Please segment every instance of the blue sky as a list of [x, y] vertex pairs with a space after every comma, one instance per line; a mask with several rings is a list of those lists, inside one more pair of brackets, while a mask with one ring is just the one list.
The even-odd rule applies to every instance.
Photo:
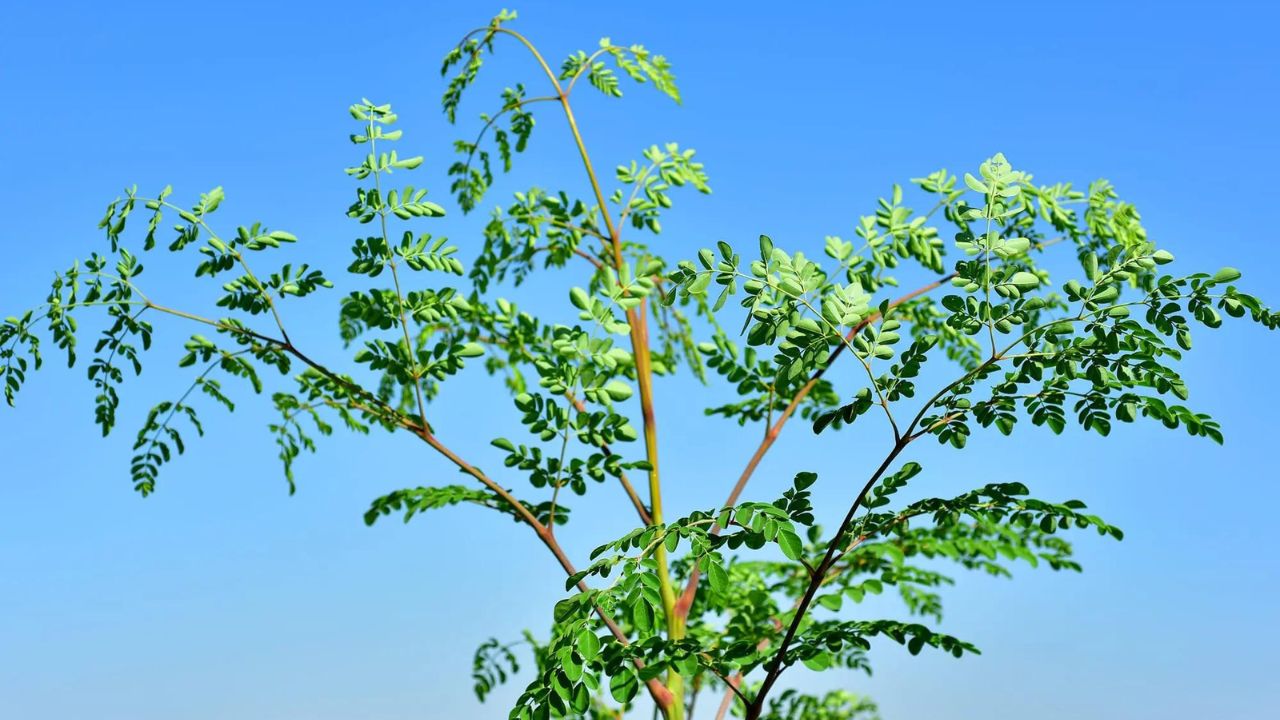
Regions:
[[[174, 350], [162, 349], [142, 381], [129, 384], [120, 434], [100, 441], [83, 372], [50, 366], [0, 418], [0, 717], [101, 719], [504, 718], [503, 699], [477, 707], [470, 690], [470, 652], [485, 638], [542, 629], [563, 586], [551, 557], [519, 527], [466, 508], [366, 529], [359, 518], [370, 498], [399, 486], [455, 481], [448, 466], [405, 438], [335, 439], [299, 464], [300, 492], [290, 498], [253, 400], [230, 418], [208, 413], [211, 434], [164, 474], [157, 494], [143, 501], [128, 488], [131, 432], [149, 404], [184, 386]], [[636, 87], [620, 102], [584, 97], [577, 113], [601, 168], [632, 159], [648, 144], [673, 140], [698, 149], [716, 192], [708, 197], [679, 196], [658, 245], [675, 258], [722, 239], [749, 246], [762, 231], [790, 247], [818, 249], [824, 234], [848, 234], [890, 185], [944, 166], [961, 173], [999, 150], [1042, 182], [1109, 177], [1141, 210], [1149, 232], [1188, 269], [1243, 268], [1245, 287], [1277, 300], [1274, 200], [1280, 67], [1276, 10], [1267, 3], [735, 3], [524, 3], [518, 27], [557, 58], [603, 37], [643, 43], [673, 59], [686, 101], [681, 107]], [[224, 222], [262, 220], [302, 237], [300, 253], [338, 276], [357, 228], [343, 216], [352, 188], [340, 168], [356, 162], [345, 107], [363, 96], [397, 105], [406, 147], [428, 157], [419, 178], [443, 202], [451, 141], [476, 127], [449, 128], [439, 112], [439, 58], [461, 34], [500, 9], [468, 2], [388, 4], [376, 13], [352, 3], [224, 4], [46, 3], [10, 7], [0, 34], [0, 84], [9, 106], [0, 118], [1, 309], [6, 315], [42, 300], [52, 271], [101, 246], [95, 223], [123, 185], [173, 186], [183, 200], [220, 183], [228, 193]], [[795, 681], [872, 693], [890, 718], [1263, 718], [1271, 713], [1280, 565], [1273, 550], [1276, 489], [1270, 416], [1280, 394], [1272, 369], [1277, 338], [1241, 325], [1201, 335], [1184, 369], [1195, 404], [1223, 422], [1225, 448], [1150, 426], [1123, 426], [1107, 442], [1079, 433], [976, 437], [964, 454], [927, 447], [919, 457], [940, 493], [1002, 478], [1027, 481], [1041, 497], [1079, 497], [1128, 533], [1123, 544], [1080, 538], [1083, 576], [1023, 570], [1013, 583], [966, 575], [949, 595], [944, 629], [979, 644], [985, 654], [964, 660], [878, 651], [876, 677], [834, 673]], [[719, 503], [755, 442], [755, 432], [669, 411], [662, 422], [669, 507], [678, 511]], [[817, 439], [795, 425], [762, 467], [749, 495], [770, 499], [797, 469], [821, 472], [820, 498], [843, 510], [852, 458], [876, 448], [872, 438], [848, 433]], [[441, 432], [466, 455], [490, 460], [489, 437], [515, 428], [507, 403], [472, 376], [440, 398]], [[500, 181], [490, 204], [529, 184], [583, 190], [564, 124], [545, 112], [516, 179]], [[578, 555], [627, 525], [617, 498], [597, 491], [567, 544]], [[289, 314], [295, 335], [336, 356], [335, 295]], [[492, 83], [538, 80], [516, 47], [502, 47], [488, 74]], [[149, 288], [190, 305], [208, 298], [185, 274], [161, 278], [159, 257]], [[473, 252], [482, 218], [455, 213], [429, 227]], [[678, 381], [658, 387], [658, 409], [674, 408], [690, 385]], [[161, 322], [171, 349], [191, 330]], [[467, 119], [491, 108], [474, 99], [462, 108]], [[557, 303], [534, 284], [527, 302]]]

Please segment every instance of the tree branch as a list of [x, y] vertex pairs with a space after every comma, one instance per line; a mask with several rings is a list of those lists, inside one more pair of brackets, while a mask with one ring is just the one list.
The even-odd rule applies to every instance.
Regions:
[[[760, 463], [776, 441], [784, 426], [813, 388], [844, 350], [846, 346], [842, 344], [834, 348], [826, 364], [817, 370], [797, 392], [777, 420], [767, 432], [751, 457], [725, 501], [724, 506], [733, 506], [738, 500]], [[686, 618], [696, 597], [701, 572], [695, 566], [678, 602], [678, 608]], [[915, 299], [943, 286], [957, 275], [953, 272], [896, 299], [888, 305], [890, 309]], [[879, 319], [879, 312], [875, 312], [856, 325], [845, 337], [848, 342], [871, 323]], [[1034, 245], [1035, 249], [1042, 250], [1063, 241], [1064, 237], [1059, 236]], [[912, 439], [911, 431], [914, 427], [914, 421], [900, 436]], [[946, 202], [940, 202], [928, 213], [927, 217], [943, 206]], [[721, 528], [713, 527], [712, 534], [718, 534]]]
[[[646, 525], [654, 524], [648, 510], [624, 472], [619, 472], [619, 482], [636, 510], [641, 521]], [[586, 412], [586, 407], [583, 401], [570, 393], [566, 393], [566, 397], [575, 407], [580, 412]], [[602, 443], [599, 447], [606, 456], [614, 456], [613, 452], [608, 444]]]
[[826, 581], [827, 572], [835, 562], [842, 541], [848, 532], [857, 511], [871, 489], [910, 441], [905, 438], [900, 438], [858, 494], [839, 526], [824, 556], [797, 606], [792, 619], [772, 661], [766, 664], [767, 674], [752, 704], [747, 711], [747, 720], [756, 720], [759, 716], [768, 693], [785, 667], [786, 654], [818, 590]]
[[[650, 350], [647, 332], [647, 303], [642, 301], [638, 308], [626, 310], [626, 315], [629, 327], [644, 427], [646, 458], [649, 464], [650, 517], [653, 524], [663, 523], [661, 487], [659, 470], [658, 443], [653, 397]], [[620, 234], [608, 211], [602, 187], [598, 179], [568, 98], [558, 82], [553, 77], [553, 83], [560, 97], [562, 107], [607, 229], [615, 269], [621, 271], [624, 264]], [[675, 610], [676, 599], [672, 584], [666, 550], [664, 545], [656, 551], [657, 571], [668, 635], [673, 641], [683, 638], [685, 626]], [[668, 685], [674, 700], [663, 712], [670, 718], [678, 718], [683, 715], [683, 679], [673, 671], [668, 674]]]
[[[787, 422], [847, 346], [842, 343], [834, 348], [826, 364], [817, 370], [805, 384], [798, 390], [777, 420], [769, 429], [752, 455], [724, 503], [723, 507], [731, 507], [736, 503], [761, 462], [778, 438]], [[686, 620], [696, 596], [700, 572], [695, 566], [677, 604], [677, 609]], [[890, 303], [889, 308], [894, 308], [941, 287], [956, 276], [953, 272], [902, 296]], [[846, 341], [851, 342], [854, 337], [871, 323], [877, 320], [881, 314], [877, 311], [861, 321], [845, 335]], [[712, 534], [718, 534], [722, 528], [712, 527]]]

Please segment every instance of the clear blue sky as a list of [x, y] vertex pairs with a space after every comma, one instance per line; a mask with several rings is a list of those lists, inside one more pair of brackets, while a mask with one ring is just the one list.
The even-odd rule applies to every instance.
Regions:
[[[525, 626], [541, 633], [563, 584], [549, 555], [518, 526], [466, 508], [366, 529], [359, 518], [369, 499], [397, 486], [455, 481], [450, 468], [405, 438], [355, 442], [339, 437], [299, 464], [300, 492], [289, 498], [254, 400], [229, 419], [209, 412], [211, 435], [167, 471], [156, 495], [143, 501], [128, 488], [131, 431], [148, 404], [184, 385], [166, 349], [128, 390], [120, 435], [100, 441], [82, 368], [40, 373], [0, 425], [0, 717], [68, 720], [501, 718], [509, 693], [480, 708], [470, 694], [470, 652], [491, 634], [514, 639]], [[890, 185], [944, 166], [962, 172], [999, 150], [1044, 181], [1110, 178], [1141, 210], [1150, 232], [1188, 268], [1242, 267], [1249, 288], [1280, 300], [1274, 220], [1280, 17], [1270, 3], [521, 3], [519, 27], [557, 58], [606, 36], [648, 45], [673, 59], [686, 100], [682, 108], [635, 88], [622, 102], [584, 101], [579, 116], [601, 166], [632, 159], [645, 144], [675, 140], [698, 149], [711, 174], [714, 196], [678, 198], [659, 245], [677, 257], [720, 239], [749, 244], [762, 231], [793, 247], [818, 248], [824, 234], [845, 233]], [[354, 162], [345, 107], [362, 96], [398, 106], [409, 147], [428, 156], [423, 179], [442, 201], [451, 140], [475, 128], [449, 129], [438, 111], [440, 56], [462, 33], [499, 9], [469, 2], [252, 4], [14, 3], [0, 28], [0, 190], [0, 310], [6, 315], [42, 300], [52, 271], [101, 246], [95, 223], [123, 185], [175, 186], [179, 199], [224, 184], [227, 222], [260, 219], [301, 236], [306, 254], [339, 276], [355, 228], [344, 216], [352, 185], [339, 169]], [[1224, 448], [1149, 426], [1120, 428], [1111, 439], [1024, 431], [1007, 440], [983, 434], [963, 453], [928, 448], [921, 460], [942, 492], [1001, 478], [1026, 480], [1046, 498], [1080, 497], [1129, 533], [1122, 544], [1081, 539], [1082, 576], [1023, 570], [1012, 583], [965, 575], [949, 594], [945, 630], [978, 643], [985, 654], [960, 661], [883, 649], [874, 680], [851, 674], [795, 679], [873, 693], [889, 718], [1260, 718], [1274, 716], [1274, 649], [1280, 640], [1274, 434], [1276, 336], [1237, 326], [1201, 335], [1185, 371], [1197, 406], [1218, 416], [1228, 437]], [[755, 432], [669, 412], [662, 427], [671, 508], [687, 509], [717, 504], [755, 441]], [[872, 441], [850, 433], [815, 441], [797, 425], [765, 463], [750, 494], [767, 499], [799, 468], [842, 479]], [[492, 459], [486, 440], [514, 422], [496, 392], [465, 400], [478, 381], [467, 378], [441, 399], [437, 416], [464, 419], [440, 430], [466, 454]], [[544, 114], [518, 181], [502, 181], [489, 203], [527, 185], [582, 187], [562, 123]], [[337, 350], [333, 295], [292, 316], [292, 325], [327, 354]], [[576, 526], [568, 543], [577, 556], [627, 523], [622, 511]], [[453, 215], [427, 229], [449, 234], [471, 254], [482, 218]], [[515, 47], [502, 47], [491, 80], [537, 80]], [[152, 280], [161, 295], [195, 304], [207, 296], [186, 277]], [[675, 406], [687, 383], [659, 387], [658, 409]], [[617, 497], [598, 491], [587, 508], [621, 508]], [[843, 509], [844, 489], [829, 482], [820, 495]], [[190, 328], [161, 323], [171, 348]], [[1122, 459], [1136, 449], [1151, 455], [1143, 464]], [[491, 109], [472, 100], [465, 117]]]

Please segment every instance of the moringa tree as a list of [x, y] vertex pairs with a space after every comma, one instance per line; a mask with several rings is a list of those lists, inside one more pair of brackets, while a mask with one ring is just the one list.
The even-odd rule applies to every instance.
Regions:
[[[447, 240], [415, 229], [446, 211], [399, 177], [423, 162], [392, 149], [401, 138], [391, 106], [362, 101], [350, 108], [363, 158], [345, 171], [359, 184], [347, 215], [365, 228], [354, 241], [338, 325], [352, 356], [345, 362], [322, 358], [291, 340], [285, 319], [300, 299], [335, 286], [327, 274], [308, 265], [271, 265], [271, 251], [298, 238], [253, 221], [229, 231], [214, 217], [224, 197], [218, 187], [188, 206], [175, 203], [168, 187], [149, 197], [132, 189], [110, 205], [101, 223], [109, 248], [59, 273], [44, 304], [5, 320], [0, 330], [0, 372], [10, 405], [51, 341], [75, 364], [83, 320], [101, 318], [86, 372], [95, 389], [95, 420], [106, 435], [115, 427], [120, 385], [152, 344], [154, 318], [170, 316], [195, 325], [179, 364], [193, 369], [191, 386], [154, 406], [136, 436], [131, 475], [138, 493], [154, 492], [161, 468], [184, 449], [184, 431], [202, 432], [197, 408], [234, 408], [232, 382], [269, 395], [277, 417], [269, 424], [293, 492], [292, 461], [339, 425], [358, 433], [385, 430], [425, 443], [467, 477], [462, 484], [401, 489], [372, 501], [365, 522], [471, 502], [526, 525], [565, 570], [567, 596], [553, 607], [549, 636], [526, 634], [536, 671], [511, 712], [512, 718], [623, 717], [646, 695], [668, 720], [700, 716], [820, 720], [875, 716], [874, 704], [842, 691], [816, 697], [777, 686], [792, 667], [869, 669], [871, 642], [887, 638], [916, 654], [929, 646], [961, 657], [975, 646], [926, 626], [941, 619], [945, 563], [1004, 576], [1015, 562], [1079, 570], [1062, 531], [1085, 528], [1120, 539], [1122, 533], [1075, 501], [1036, 500], [1022, 483], [990, 483], [954, 497], [899, 501], [898, 491], [927, 476], [909, 452], [921, 440], [962, 448], [975, 427], [1008, 434], [1023, 420], [1059, 433], [1071, 422], [1106, 436], [1115, 421], [1153, 420], [1221, 443], [1216, 422], [1182, 405], [1189, 393], [1174, 366], [1191, 344], [1191, 328], [1245, 317], [1273, 330], [1280, 318], [1235, 285], [1239, 271], [1165, 275], [1173, 256], [1149, 241], [1136, 211], [1106, 182], [1042, 185], [998, 154], [959, 178], [942, 169], [911, 182], [927, 210], [916, 212], [899, 184], [857, 223], [856, 239], [827, 238], [822, 262], [776, 246], [766, 235], [747, 251], [723, 243], [670, 265], [651, 244], [680, 189], [709, 192], [708, 177], [690, 149], [653, 145], [606, 178], [596, 171], [571, 102], [581, 83], [616, 98], [625, 80], [647, 84], [678, 101], [680, 95], [665, 57], [608, 40], [553, 67], [505, 12], [465, 37], [445, 58], [444, 110], [450, 120], [499, 41], [521, 45], [546, 78], [537, 95], [516, 84], [457, 148], [451, 191], [463, 213], [479, 209], [498, 171], [508, 172], [534, 132], [534, 109], [544, 104], [564, 115], [585, 175], [585, 195], [531, 188], [492, 211], [476, 256], [465, 266]], [[680, 514], [665, 509], [653, 382], [680, 372], [732, 386], [738, 399], [704, 411], [764, 431], [722, 505]], [[883, 455], [866, 463], [835, 526], [819, 528], [809, 489], [819, 478], [800, 467], [782, 498], [741, 501], [758, 465], [796, 415], [827, 435], [856, 423], [885, 434]], [[479, 365], [509, 391], [520, 436], [492, 438], [505, 467], [483, 469], [450, 448], [449, 436], [474, 431], [431, 411], [432, 399], [469, 364]], [[637, 529], [599, 546], [586, 560], [569, 558], [559, 539], [571, 516], [567, 499], [590, 492], [615, 492]], [[214, 308], [179, 307], [146, 292], [142, 260], [162, 247], [223, 288]], [[561, 271], [567, 295], [563, 316], [539, 317], [505, 298], [534, 272]], [[514, 647], [490, 639], [476, 653], [474, 675], [480, 699], [519, 669]], [[858, 603], [887, 589], [901, 597], [906, 619], [866, 619]], [[1046, 253], [1075, 251], [1080, 278], [1059, 284], [1040, 261]], [[909, 267], [932, 274], [933, 281], [903, 294], [894, 275]], [[826, 373], [842, 357], [859, 381], [838, 387]], [[696, 702], [706, 690], [720, 693], [719, 705]]]

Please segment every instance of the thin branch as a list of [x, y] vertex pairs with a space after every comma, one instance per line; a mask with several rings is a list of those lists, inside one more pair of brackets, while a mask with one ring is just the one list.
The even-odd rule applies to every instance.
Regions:
[[[732, 685], [726, 690], [716, 714], [713, 720], [724, 720], [733, 704], [737, 690]], [[741, 683], [743, 677], [740, 672], [728, 681], [732, 683], [736, 682]]]
[[[647, 333], [647, 303], [642, 301], [638, 307], [626, 311], [630, 334], [644, 427], [646, 458], [649, 464], [650, 518], [653, 525], [662, 523], [662, 509], [656, 424], [653, 402], [651, 361]], [[604, 195], [564, 88], [537, 48], [520, 33], [492, 25], [468, 34], [463, 41], [478, 32], [510, 35], [523, 44], [539, 63], [558, 96], [607, 229], [609, 240], [606, 249], [612, 251], [614, 268], [620, 271], [624, 265], [621, 239], [608, 210]], [[674, 610], [675, 600], [665, 546], [657, 549], [658, 576], [669, 637], [677, 639], [683, 636], [683, 623]], [[668, 714], [674, 703], [680, 706], [676, 712], [682, 712], [682, 678], [672, 671], [668, 678], [674, 690], [664, 687], [655, 677], [647, 682], [657, 705]], [[560, 559], [564, 557], [551, 535], [538, 533]], [[565, 557], [561, 564], [569, 563]]]
[[557, 469], [548, 517], [547, 527], [549, 532], [554, 533], [555, 527], [555, 514], [557, 506], [559, 492], [562, 486], [562, 480], [564, 463], [569, 439], [569, 430], [567, 426], [563, 433], [562, 447], [560, 453], [557, 465]]
[[818, 573], [812, 577], [805, 592], [797, 606], [792, 619], [773, 659], [765, 665], [767, 674], [747, 714], [749, 719], [758, 717], [766, 696], [785, 667], [786, 654], [818, 590], [826, 582], [826, 574], [834, 562], [842, 541], [850, 528], [855, 515], [868, 493], [909, 442], [904, 438], [895, 443], [890, 451], [856, 497], [828, 547], [823, 559], [818, 566]]
[[[776, 422], [770, 429], [756, 449], [724, 502], [725, 507], [733, 506], [738, 500], [760, 463], [776, 441], [786, 423], [823, 376], [845, 349], [842, 343], [834, 348], [826, 364], [818, 369], [796, 393]], [[890, 309], [915, 299], [947, 284], [957, 275], [953, 272], [898, 298], [889, 304]], [[699, 569], [695, 566], [679, 600], [679, 609], [687, 616], [696, 597], [700, 575]], [[850, 341], [870, 323], [880, 318], [877, 312], [864, 319], [844, 337]], [[1040, 251], [1061, 242], [1066, 238], [1059, 236], [1033, 245]], [[926, 214], [926, 218], [948, 203], [941, 201]], [[914, 423], [904, 433], [909, 438]], [[712, 534], [718, 534], [721, 528], [713, 527]]]
[[[512, 506], [521, 520], [531, 527], [542, 542], [552, 553], [568, 575], [575, 575], [578, 571], [547, 527], [537, 520], [528, 509], [504, 488], [452, 451], [424, 428], [419, 436], [429, 445], [447, 458], [463, 471], [473, 477]], [[597, 605], [594, 609], [601, 620], [617, 640], [625, 646], [631, 644], [626, 634], [607, 612]], [[647, 686], [656, 703], [664, 707], [669, 706], [672, 699], [671, 692], [655, 678], [648, 681]], [[579, 581], [576, 585], [581, 592], [590, 591], [585, 582]]]
[[[285, 342], [289, 343], [289, 338], [276, 304], [272, 296], [261, 282], [255, 276], [241, 252], [222, 240], [203, 217], [196, 217], [195, 222], [212, 238], [228, 247], [232, 255], [245, 272], [246, 276], [255, 287], [266, 302], [269, 308]], [[187, 214], [185, 210], [176, 205], [160, 199], [153, 200], [165, 207], [172, 209], [180, 213]]]
[[570, 80], [568, 85], [563, 92], [567, 96], [571, 94], [576, 83], [583, 74], [589, 71], [592, 64], [599, 56], [612, 50], [613, 46], [600, 48], [590, 55], [584, 63]]
[[518, 109], [526, 105], [540, 102], [555, 101], [560, 98], [553, 96], [540, 96], [530, 98], [506, 105], [486, 121], [477, 135], [468, 153], [465, 168], [464, 175], [470, 172], [472, 162], [481, 141], [489, 129], [505, 114], [513, 110]]
[[[727, 686], [726, 698], [731, 700], [735, 696], [743, 703], [744, 707], [750, 707], [751, 701], [738, 689], [742, 679], [741, 673], [736, 674], [733, 678], [727, 678], [711, 668], [707, 668]], [[721, 718], [722, 714], [717, 714], [717, 718]]]
[[492, 28], [494, 34], [505, 34], [513, 37], [523, 44], [535, 58], [552, 84], [558, 96], [563, 99], [565, 97], [565, 93], [559, 81], [558, 77], [552, 70], [542, 55], [532, 43], [522, 34], [507, 28], [500, 27]]
[[573, 250], [574, 254], [585, 259], [593, 265], [594, 265], [597, 270], [604, 270], [604, 265], [600, 260], [587, 252], [575, 247]]
[[[756, 449], [724, 502], [723, 507], [731, 507], [736, 503], [760, 463], [776, 441], [787, 422], [843, 351], [846, 345], [841, 344], [834, 348], [826, 364], [818, 369], [796, 393]], [[686, 618], [696, 596], [700, 574], [699, 569], [695, 567], [691, 574], [678, 603], [678, 609]], [[899, 298], [890, 303], [890, 309], [912, 300], [944, 285], [956, 275], [952, 273], [941, 278]], [[850, 340], [872, 322], [879, 318], [879, 312], [875, 312], [850, 330], [845, 339]], [[718, 534], [721, 528], [713, 526], [711, 534]]]
[[[414, 424], [375, 395], [355, 382], [333, 372], [298, 349], [287, 339], [278, 339], [241, 327], [157, 304], [149, 300], [141, 291], [133, 288], [144, 300], [146, 308], [256, 339], [279, 348], [288, 353], [330, 381], [359, 397], [367, 400], [378, 412], [370, 414], [396, 418], [396, 424], [412, 431], [431, 447], [510, 505], [517, 516], [529, 526], [552, 553], [569, 576], [578, 572], [548, 528], [537, 520], [528, 509], [507, 490], [444, 445], [431, 431], [424, 416], [420, 420], [420, 424]], [[670, 707], [674, 695], [655, 677], [645, 684], [658, 707]], [[630, 642], [623, 630], [602, 608], [596, 605], [595, 610], [603, 623], [620, 643], [626, 646]], [[589, 589], [584, 582], [578, 582], [578, 589], [586, 593]], [[353, 402], [352, 406], [367, 411], [367, 407]], [[644, 667], [638, 660], [637, 666]]]
[[768, 387], [769, 393], [767, 403], [767, 413], [764, 430], [766, 439], [773, 428], [773, 419], [774, 407], [776, 403], [776, 383], [770, 383]]
[[263, 284], [258, 280], [249, 267], [242, 253], [235, 249], [233, 253], [236, 259], [243, 269], [250, 280], [258, 289], [261, 296], [265, 299], [285, 342], [289, 344], [290, 340], [286, 330], [274, 299]]
[[196, 315], [158, 304], [148, 300], [145, 306], [158, 312], [193, 321], [235, 334], [242, 335], [278, 346], [282, 349], [287, 349], [291, 346], [287, 341], [258, 333], [246, 328]]
[[[405, 301], [398, 275], [398, 268], [395, 258], [395, 253], [391, 249], [387, 221], [387, 207], [383, 204], [378, 209], [383, 245], [387, 250], [387, 256], [396, 295], [400, 324], [402, 328], [406, 357], [412, 364], [412, 377], [420, 421], [425, 428], [427, 423], [425, 409], [425, 402], [421, 376], [411, 337]], [[371, 115], [368, 121], [368, 136], [370, 144], [370, 156], [376, 156], [376, 141], [375, 124]], [[376, 168], [373, 174], [377, 194], [381, 199], [382, 193], [380, 180], [381, 170]]]
[[135, 446], [139, 449], [145, 447], [147, 453], [156, 446], [160, 433], [168, 427], [178, 411], [186, 400], [196, 388], [200, 386], [208, 375], [224, 361], [251, 352], [253, 348], [246, 349], [231, 353], [221, 352], [218, 358], [209, 363], [202, 372], [198, 374], [185, 391], [172, 405], [164, 420], [156, 426], [150, 438], [144, 445], [140, 443]]
[[[638, 308], [628, 309], [626, 314], [629, 325], [643, 420], [646, 456], [649, 466], [650, 515], [652, 523], [659, 524], [663, 521], [657, 433], [653, 399], [651, 359], [647, 328], [647, 303], [642, 301]], [[608, 211], [603, 191], [569, 102], [558, 82], [554, 82], [561, 99], [561, 104], [608, 231], [615, 269], [621, 271], [624, 264], [620, 234]], [[661, 596], [670, 638], [677, 639], [683, 638], [683, 625], [674, 610], [675, 600], [665, 548], [659, 548], [656, 556]], [[678, 683], [677, 676], [673, 674], [672, 679]]]
[[620, 227], [623, 226], [632, 209], [632, 205], [639, 191], [648, 175], [657, 167], [656, 163], [649, 165], [636, 179], [633, 183], [633, 189], [627, 201], [622, 207], [617, 225]]
[[[641, 521], [646, 525], [653, 525], [653, 520], [648, 510], [624, 472], [620, 471], [619, 476], [620, 483], [636, 511]], [[587, 412], [585, 402], [568, 392], [566, 396], [579, 412]], [[614, 456], [613, 452], [608, 444], [602, 443], [599, 448], [607, 456]]]
[[[589, 253], [579, 248], [575, 247], [570, 249], [572, 253], [586, 260], [590, 263], [598, 270], [604, 270], [604, 265], [602, 261]], [[539, 246], [533, 248], [531, 252], [535, 254], [539, 252], [548, 252], [554, 249], [550, 246]]]
[[[870, 385], [875, 392], [877, 399], [876, 405], [881, 406], [888, 420], [896, 441], [902, 437], [887, 400], [873, 372], [869, 361], [860, 356], [851, 344], [858, 331], [868, 326], [876, 318], [881, 317], [878, 312], [872, 314], [868, 320], [860, 321], [850, 332], [839, 336], [839, 327], [834, 323], [826, 319], [819, 310], [810, 303], [806, 296], [791, 294], [769, 281], [769, 287], [783, 294], [802, 305], [840, 337], [842, 345], [852, 352], [866, 372]], [[754, 278], [738, 271], [734, 274], [749, 281]], [[832, 358], [836, 357], [833, 351]]]

